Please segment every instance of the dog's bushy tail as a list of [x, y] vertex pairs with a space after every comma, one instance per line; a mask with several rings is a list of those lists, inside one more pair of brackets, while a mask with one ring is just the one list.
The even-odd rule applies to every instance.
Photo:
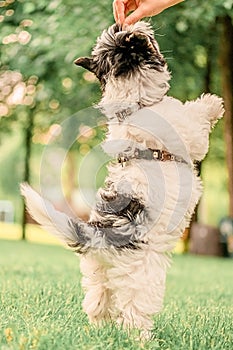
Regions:
[[25, 198], [27, 210], [35, 221], [39, 223], [43, 228], [51, 233], [78, 253], [85, 253], [91, 249], [109, 248], [122, 249], [128, 248], [131, 249], [135, 249], [137, 242], [138, 244], [137, 230], [134, 224], [130, 222], [120, 227], [109, 227], [103, 228], [94, 226], [89, 223], [86, 223], [79, 219], [74, 219], [55, 209], [53, 205], [47, 200], [43, 198], [27, 184], [24, 183], [20, 185], [21, 193]]
[[47, 200], [43, 198], [27, 184], [23, 183], [20, 187], [21, 193], [25, 199], [27, 209], [33, 219], [43, 227], [43, 228], [51, 233], [65, 243], [69, 244], [73, 244], [76, 238], [75, 233], [70, 222], [70, 218], [65, 214], [55, 209], [51, 203]]

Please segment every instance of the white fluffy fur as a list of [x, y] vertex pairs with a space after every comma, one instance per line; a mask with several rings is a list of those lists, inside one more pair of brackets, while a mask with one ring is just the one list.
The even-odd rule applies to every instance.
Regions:
[[[185, 165], [172, 162], [152, 163], [138, 166], [134, 162], [122, 169], [113, 167], [109, 169], [111, 178], [116, 185], [127, 179], [135, 192], [145, 199], [148, 206], [154, 212], [159, 208], [159, 214], [154, 226], [146, 235], [149, 245], [143, 251], [121, 254], [95, 254], [91, 253], [82, 258], [81, 269], [85, 277], [83, 286], [86, 291], [83, 307], [89, 316], [91, 321], [96, 322], [108, 318], [113, 318], [117, 315], [126, 327], [134, 327], [142, 329], [151, 329], [153, 324], [151, 316], [162, 309], [165, 286], [166, 270], [169, 265], [169, 257], [166, 253], [171, 252], [180, 236], [188, 226], [196, 205], [200, 198], [202, 190], [201, 182], [195, 172], [191, 162], [191, 168]], [[180, 136], [192, 161], [193, 159], [202, 160], [208, 151], [209, 135], [212, 126], [223, 114], [222, 100], [215, 95], [204, 95], [199, 99], [184, 104], [171, 97], [163, 97], [161, 101], [149, 106], [149, 109], [159, 114], [172, 125]], [[159, 141], [147, 132], [143, 133], [142, 128], [135, 128], [135, 114], [125, 124], [118, 125], [110, 124], [109, 141], [127, 138], [152, 148], [159, 148], [163, 145], [169, 144], [169, 134], [162, 135], [163, 139]], [[188, 198], [182, 198], [184, 205], [188, 204], [184, 214], [179, 222], [171, 223], [171, 217], [175, 218], [181, 216], [179, 212], [182, 206], [181, 199], [178, 194], [181, 189]], [[118, 92], [115, 81], [113, 86], [108, 86], [112, 96], [121, 96], [121, 84]], [[149, 191], [151, 195], [148, 199], [148, 176], [153, 180], [153, 186]], [[177, 171], [178, 167], [185, 179], [190, 178], [186, 183], [180, 183], [181, 174]], [[165, 192], [165, 196], [158, 197], [161, 187]], [[113, 117], [113, 104], [109, 101], [110, 109]], [[141, 170], [147, 168], [147, 175]], [[174, 146], [173, 152], [179, 151]], [[115, 151], [119, 150], [118, 142]], [[129, 122], [134, 118], [133, 125]], [[113, 153], [112, 146], [109, 153]], [[185, 189], [185, 185], [192, 188]], [[136, 93], [135, 100], [139, 97]], [[124, 98], [121, 103], [126, 103]], [[155, 97], [157, 101], [158, 91]], [[140, 122], [143, 126], [143, 118]], [[95, 296], [93, 303], [93, 291]], [[128, 86], [130, 91], [132, 86]], [[111, 142], [111, 146], [115, 144]]]
[[[143, 160], [130, 162], [126, 167], [122, 168], [120, 164], [109, 167], [109, 177], [116, 188], [118, 184], [126, 180], [131, 184], [133, 192], [143, 199], [146, 207], [150, 208], [155, 223], [148, 229], [146, 223], [142, 223], [142, 235], [147, 244], [142, 249], [117, 252], [113, 249], [105, 250], [91, 250], [85, 255], [81, 257], [81, 270], [83, 274], [83, 287], [86, 293], [83, 306], [91, 322], [99, 323], [105, 320], [115, 320], [127, 328], [137, 328], [149, 331], [153, 326], [152, 315], [160, 311], [162, 307], [165, 288], [166, 270], [169, 265], [169, 255], [184, 230], [188, 226], [196, 205], [200, 197], [202, 188], [201, 183], [194, 170], [192, 160], [202, 160], [208, 151], [208, 139], [211, 128], [223, 114], [222, 100], [216, 96], [207, 94], [202, 96], [195, 101], [183, 103], [171, 97], [166, 96], [170, 76], [166, 67], [162, 72], [146, 69], [139, 71], [128, 79], [109, 77], [100, 106], [104, 109], [107, 116], [111, 119], [107, 141], [111, 141], [112, 149], [106, 142], [106, 150], [112, 153], [119, 151], [119, 145], [114, 149], [114, 140], [124, 140], [135, 142], [143, 147], [156, 149], [165, 147], [171, 152], [179, 155], [181, 151], [186, 153], [188, 164], [173, 162], [160, 162]], [[73, 234], [67, 224], [67, 218], [64, 214], [54, 211], [50, 204], [46, 204], [46, 212], [42, 198], [27, 186], [22, 185], [22, 193], [26, 199], [31, 214], [40, 224], [66, 242], [72, 241]], [[175, 142], [171, 142], [172, 135], [161, 128], [156, 138], [154, 130], [150, 131], [150, 125], [144, 125], [143, 114], [146, 110], [161, 116], [166, 123], [172, 127], [184, 146], [183, 151]], [[124, 123], [118, 123], [115, 113], [119, 111], [119, 106], [134, 108], [135, 112]], [[140, 105], [144, 105], [147, 109], [138, 111]], [[94, 211], [90, 218], [94, 220], [97, 215]]]

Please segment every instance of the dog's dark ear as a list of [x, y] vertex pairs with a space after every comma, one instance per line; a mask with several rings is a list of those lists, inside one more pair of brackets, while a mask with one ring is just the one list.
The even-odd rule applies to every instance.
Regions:
[[84, 68], [92, 72], [93, 72], [93, 62], [92, 58], [88, 57], [81, 57], [77, 59], [74, 62], [75, 64]]

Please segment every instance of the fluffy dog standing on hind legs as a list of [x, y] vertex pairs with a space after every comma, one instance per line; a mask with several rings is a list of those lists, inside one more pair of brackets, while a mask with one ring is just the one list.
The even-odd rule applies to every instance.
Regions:
[[21, 191], [26, 200], [28, 210], [33, 218], [43, 227], [59, 238], [81, 256], [82, 284], [86, 293], [83, 306], [91, 322], [98, 324], [104, 321], [114, 320], [127, 329], [136, 328], [146, 332], [151, 330], [153, 326], [152, 316], [161, 310], [165, 291], [166, 270], [170, 262], [170, 253], [185, 229], [189, 224], [196, 205], [200, 198], [202, 190], [201, 182], [196, 173], [194, 163], [203, 159], [208, 151], [210, 130], [224, 113], [222, 99], [210, 94], [203, 95], [195, 101], [183, 103], [178, 100], [168, 96], [170, 74], [150, 25], [143, 21], [122, 29], [116, 24], [103, 32], [92, 52], [91, 56], [77, 59], [75, 63], [94, 73], [100, 81], [103, 93], [99, 106], [108, 119], [108, 132], [104, 150], [119, 160], [108, 165], [109, 174], [104, 187], [98, 191], [96, 204], [87, 223], [70, 217], [54, 209], [52, 205], [26, 184], [21, 184]]

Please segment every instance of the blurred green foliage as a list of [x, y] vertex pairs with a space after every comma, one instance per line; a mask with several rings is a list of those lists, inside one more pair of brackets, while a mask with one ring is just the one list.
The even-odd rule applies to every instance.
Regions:
[[[39, 156], [42, 150], [42, 139], [54, 123], [58, 124], [74, 113], [87, 107], [98, 101], [100, 97], [100, 90], [98, 84], [91, 74], [72, 64], [75, 58], [89, 54], [98, 35], [107, 27], [113, 23], [112, 6], [112, 0], [103, 0], [96, 2], [92, 0], [53, 0], [49, 2], [44, 0], [6, 0], [0, 2], [0, 144], [1, 148], [0, 161], [0, 196], [14, 198], [19, 183], [23, 179], [24, 146], [21, 134], [28, 128], [29, 122], [33, 118], [32, 129], [33, 149], [32, 164], [38, 163]], [[208, 91], [220, 94], [220, 77], [218, 65], [219, 33], [218, 18], [227, 15], [233, 16], [232, 8], [233, 0], [203, 2], [194, 0], [184, 2], [151, 19], [162, 52], [167, 59], [172, 75], [170, 94], [182, 100], [195, 98], [203, 92]], [[209, 156], [209, 161], [224, 161], [223, 123], [220, 123], [212, 137], [212, 147], [214, 151]], [[103, 137], [103, 129], [97, 129], [94, 136], [83, 142], [78, 141], [75, 145], [80, 151], [84, 144], [88, 145], [87, 149], [97, 144]], [[32, 170], [35, 174], [38, 170], [35, 164]]]
[[[46, 128], [55, 121], [57, 122], [66, 116], [90, 105], [93, 101], [97, 100], [98, 86], [84, 78], [82, 69], [78, 70], [72, 62], [76, 58], [89, 53], [96, 37], [102, 30], [112, 22], [111, 11], [111, 3], [105, 0], [97, 4], [90, 0], [85, 2], [85, 7], [81, 1], [67, 1], [55, 0], [50, 2], [44, 1], [19, 1], [1, 1], [0, 14], [2, 20], [0, 37], [1, 41], [1, 73], [8, 70], [21, 72], [23, 82], [35, 79], [31, 85], [37, 86], [29, 107], [36, 107], [34, 112], [36, 125]], [[17, 110], [12, 112], [11, 120], [18, 115], [18, 109], [22, 106], [17, 106]], [[27, 108], [23, 108], [20, 120], [23, 121], [23, 112], [27, 114]]]

